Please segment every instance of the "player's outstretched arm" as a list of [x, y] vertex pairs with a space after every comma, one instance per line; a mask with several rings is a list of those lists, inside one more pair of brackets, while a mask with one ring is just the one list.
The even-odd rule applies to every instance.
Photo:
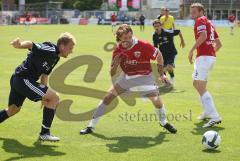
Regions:
[[156, 57], [157, 61], [157, 67], [160, 78], [162, 81], [165, 79], [164, 74], [164, 65], [163, 67], [164, 62], [162, 54], [158, 49], [157, 59]]
[[218, 52], [219, 50], [222, 46], [222, 44], [219, 38], [215, 39], [215, 44], [214, 48], [215, 52]]
[[114, 56], [112, 60], [110, 72], [111, 76], [114, 76], [116, 74], [118, 66], [119, 66], [121, 59], [120, 54], [116, 55], [115, 58]]
[[183, 48], [186, 46], [183, 36], [181, 32], [180, 30], [179, 35], [181, 43], [180, 41], [180, 47]]
[[15, 48], [18, 49], [31, 49], [33, 45], [34, 44], [30, 41], [23, 41], [21, 42], [19, 38], [14, 39], [10, 44]]
[[193, 53], [207, 38], [207, 33], [208, 32], [204, 31], [200, 33], [199, 37], [196, 41], [196, 42], [193, 46], [189, 53], [188, 58], [191, 65], [193, 62]]

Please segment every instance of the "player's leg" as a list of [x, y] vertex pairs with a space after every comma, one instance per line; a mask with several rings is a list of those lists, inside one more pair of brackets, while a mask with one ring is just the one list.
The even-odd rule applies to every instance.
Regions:
[[170, 81], [172, 86], [174, 86], [175, 80], [174, 67], [175, 69], [175, 58], [177, 54], [177, 52], [172, 52], [174, 53], [169, 53], [167, 57], [167, 66], [168, 72], [170, 76]]
[[155, 107], [155, 111], [157, 116], [159, 119], [160, 125], [166, 129], [170, 132], [172, 133], [176, 133], [177, 131], [177, 129], [169, 123], [167, 121], [166, 109], [160, 97], [155, 93], [151, 93], [153, 94], [148, 94], [147, 96], [152, 102]]
[[7, 106], [9, 107], [0, 111], [0, 123], [4, 122], [5, 120], [9, 118], [18, 113], [21, 109], [21, 107], [17, 107], [17, 106], [13, 104], [9, 106]]
[[17, 92], [26, 97], [32, 101], [36, 102], [41, 101], [43, 101], [44, 108], [43, 109], [43, 114], [42, 127], [39, 138], [40, 140], [53, 141], [57, 141], [60, 139], [50, 134], [50, 128], [55, 114], [55, 110], [58, 104], [59, 100], [59, 98], [55, 92], [44, 85], [38, 83], [33, 80], [16, 76], [14, 76], [12, 80], [15, 88], [14, 88]]
[[207, 89], [207, 81], [209, 72], [212, 68], [215, 62], [215, 58], [205, 57], [199, 57], [201, 58], [197, 58], [197, 59], [194, 66], [193, 81], [193, 85], [199, 94], [201, 100], [202, 106], [203, 104], [204, 112], [198, 118], [200, 119], [211, 118], [209, 122], [203, 126], [206, 127], [213, 126], [213, 125], [221, 122], [221, 118], [218, 113], [215, 106], [213, 99], [211, 95]]
[[43, 114], [42, 125], [39, 139], [42, 140], [53, 141], [57, 141], [61, 140], [59, 138], [52, 135], [51, 136], [50, 130], [55, 114], [56, 109], [58, 104], [59, 104], [59, 97], [56, 93], [56, 92], [51, 89], [48, 88], [46, 92], [43, 96], [42, 99], [42, 103], [44, 106], [43, 110]]
[[95, 112], [94, 112], [93, 116], [88, 125], [87, 128], [84, 129], [80, 131], [80, 134], [87, 134], [92, 132], [92, 129], [94, 129], [99, 120], [101, 116], [103, 116], [109, 104], [119, 95], [125, 92], [126, 90], [121, 87], [117, 82], [116, 84], [112, 86], [107, 94], [103, 99], [98, 105]]
[[234, 32], [234, 23], [231, 23], [231, 35], [235, 34], [234, 33], [233, 30]]
[[173, 64], [168, 64], [167, 66], [167, 70], [170, 76], [170, 81], [172, 86], [174, 86], [175, 80], [174, 68]]
[[0, 123], [1, 123], [10, 117], [14, 116], [16, 114], [20, 111], [24, 101], [26, 97], [17, 92], [14, 88], [15, 88], [15, 87], [13, 80], [13, 76], [10, 81], [11, 90], [10, 91], [8, 104], [8, 108], [4, 109], [0, 111]]

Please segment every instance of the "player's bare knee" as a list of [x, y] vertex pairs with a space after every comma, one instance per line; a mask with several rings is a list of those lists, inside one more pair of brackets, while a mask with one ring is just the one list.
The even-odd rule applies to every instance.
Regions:
[[197, 89], [198, 86], [196, 81], [193, 81], [193, 87]]
[[109, 105], [116, 96], [114, 94], [110, 93], [104, 97], [103, 102], [105, 105]]

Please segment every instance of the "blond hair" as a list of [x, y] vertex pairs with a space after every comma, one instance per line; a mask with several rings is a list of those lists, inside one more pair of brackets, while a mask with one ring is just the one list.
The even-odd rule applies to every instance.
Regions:
[[199, 12], [203, 11], [201, 12], [205, 13], [205, 11], [204, 6], [200, 3], [193, 3], [191, 6], [191, 8], [196, 8], [200, 11]]
[[73, 42], [73, 44], [76, 44], [76, 40], [74, 36], [70, 33], [68, 32], [63, 32], [65, 33], [61, 33], [57, 41], [57, 46], [60, 46], [61, 44], [66, 45], [71, 42]]
[[119, 26], [115, 34], [116, 38], [116, 41], [119, 42], [120, 41], [120, 37], [122, 37], [122, 35], [127, 34], [130, 32], [133, 33], [133, 31], [130, 26], [126, 24], [121, 24], [123, 25]]

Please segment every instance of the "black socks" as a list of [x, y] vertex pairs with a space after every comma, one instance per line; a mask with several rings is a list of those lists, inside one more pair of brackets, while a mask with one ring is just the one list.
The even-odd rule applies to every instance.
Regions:
[[50, 129], [55, 113], [55, 109], [51, 109], [46, 107], [45, 106], [43, 110], [43, 114], [42, 127], [41, 132], [40, 134], [42, 135], [48, 133], [50, 133]]
[[5, 109], [1, 111], [0, 112], [0, 123], [1, 123], [7, 119], [8, 117], [9, 119], [9, 117]]

